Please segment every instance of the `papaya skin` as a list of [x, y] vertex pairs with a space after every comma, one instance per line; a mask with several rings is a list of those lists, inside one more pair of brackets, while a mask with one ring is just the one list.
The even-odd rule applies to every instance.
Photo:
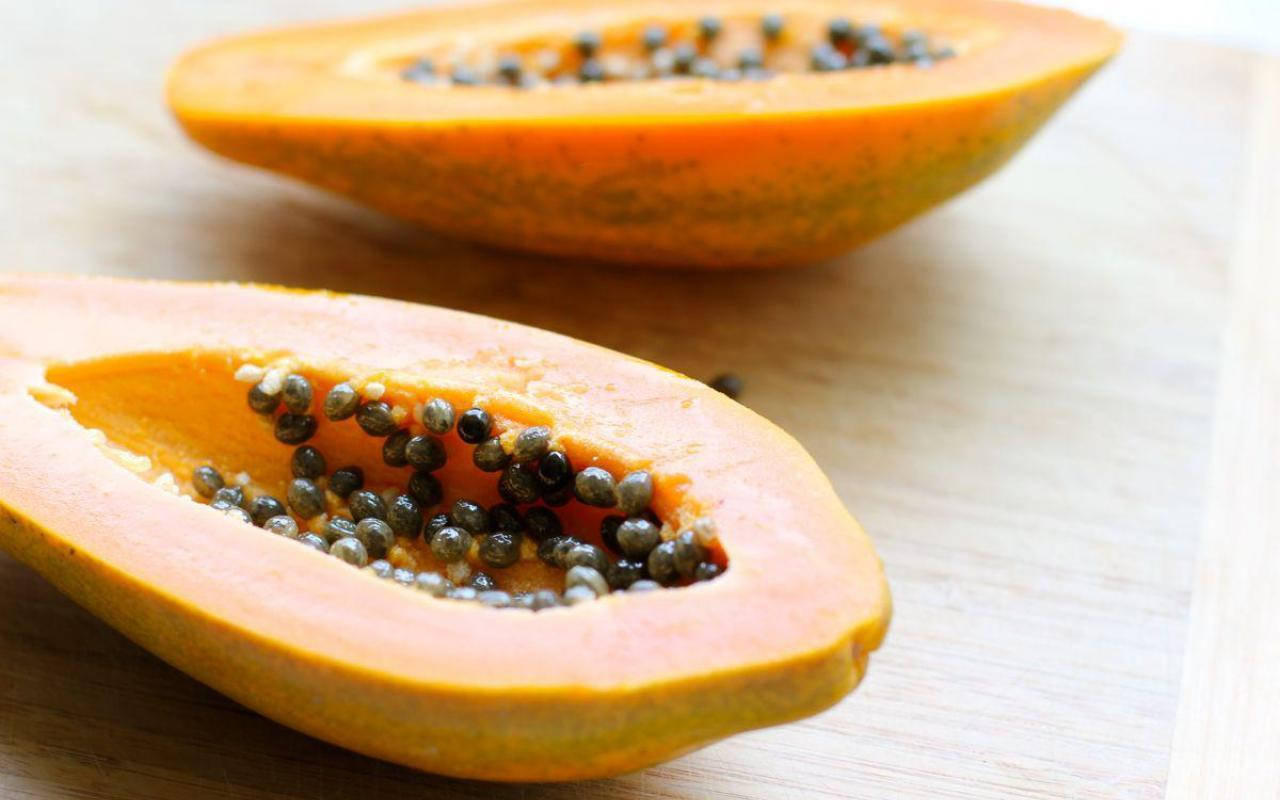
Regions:
[[[887, 627], [891, 606], [882, 567], [866, 536], [801, 446], [760, 417], [690, 378], [565, 337], [473, 315], [385, 300], [232, 285], [6, 276], [0, 280], [0, 545], [111, 625], [167, 662], [273, 720], [353, 750], [436, 773], [498, 781], [558, 781], [615, 775], [659, 762], [739, 731], [795, 719], [831, 706], [858, 684]], [[321, 554], [230, 519], [133, 475], [94, 443], [85, 426], [102, 428], [111, 441], [176, 471], [208, 458], [253, 469], [255, 481], [283, 481], [288, 452], [243, 405], [243, 383], [223, 393], [237, 365], [285, 356], [323, 380], [374, 374], [396, 397], [442, 394], [460, 408], [477, 401], [504, 420], [551, 424], [579, 468], [595, 462], [617, 473], [643, 466], [655, 474], [657, 514], [684, 525], [702, 514], [714, 518], [728, 570], [714, 581], [531, 614], [439, 600], [379, 580]]]
[[[1120, 45], [1117, 31], [1066, 12], [990, 0], [897, 0], [889, 6], [812, 0], [788, 7], [789, 26], [817, 30], [831, 16], [877, 20], [893, 31], [916, 26], [955, 44], [960, 54], [926, 69], [907, 65], [821, 74], [783, 73], [767, 81], [644, 81], [519, 91], [498, 87], [426, 87], [401, 80], [397, 71], [414, 56], [465, 35], [482, 46], [573, 35], [564, 25], [608, 31], [655, 19], [686, 25], [692, 13], [685, 4], [645, 0], [602, 7], [593, 0], [556, 0], [546, 3], [481, 2], [368, 21], [303, 27], [224, 40], [195, 49], [174, 65], [167, 84], [170, 107], [191, 138], [222, 156], [291, 176], [449, 235], [492, 246], [562, 256], [657, 266], [710, 268], [791, 266], [827, 259], [885, 232], [969, 187], [1001, 166]], [[750, 0], [705, 0], [699, 11], [734, 19], [776, 10]]]

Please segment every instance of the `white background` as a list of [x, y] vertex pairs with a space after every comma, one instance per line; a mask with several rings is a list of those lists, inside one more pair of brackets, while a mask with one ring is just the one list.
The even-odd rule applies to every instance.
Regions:
[[1102, 18], [1119, 25], [1136, 29], [1151, 30], [1280, 52], [1280, 0], [1036, 0], [1042, 4], [1068, 7], [1088, 15]]

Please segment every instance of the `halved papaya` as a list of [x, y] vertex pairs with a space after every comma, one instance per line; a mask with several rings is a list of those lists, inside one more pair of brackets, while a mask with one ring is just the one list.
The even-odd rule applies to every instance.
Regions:
[[794, 265], [827, 258], [894, 227], [973, 184], [999, 167], [1120, 44], [1115, 29], [1067, 12], [992, 0], [813, 0], [785, 4], [785, 15], [759, 0], [704, 0], [696, 9], [670, 0], [507, 2], [456, 5], [376, 20], [304, 27], [222, 40], [190, 52], [172, 69], [167, 92], [173, 111], [191, 137], [219, 154], [301, 179], [453, 236], [504, 248], [652, 265], [712, 267]]
[[889, 622], [890, 604], [881, 563], [817, 466], [796, 442], [756, 414], [694, 380], [629, 357], [538, 330], [464, 313], [369, 298], [230, 285], [3, 276], [0, 287], [0, 545], [98, 616], [176, 667], [276, 721], [356, 751], [438, 773], [493, 780], [563, 780], [612, 775], [664, 760], [732, 733], [810, 715], [836, 702], [858, 683]]

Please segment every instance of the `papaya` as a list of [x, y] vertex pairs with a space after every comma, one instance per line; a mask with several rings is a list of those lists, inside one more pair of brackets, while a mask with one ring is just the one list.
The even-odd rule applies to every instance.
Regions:
[[1115, 29], [1064, 11], [993, 0], [806, 0], [771, 7], [756, 0], [705, 0], [695, 9], [665, 0], [602, 4], [594, 0], [498, 1], [438, 7], [374, 20], [305, 26], [220, 40], [191, 50], [172, 67], [166, 92], [173, 113], [192, 139], [222, 156], [299, 179], [451, 236], [494, 247], [576, 258], [671, 267], [777, 267], [826, 260], [900, 224], [972, 185], [1001, 166], [1120, 45]]
[[814, 461], [785, 433], [721, 393], [669, 370], [569, 338], [476, 315], [380, 299], [254, 286], [0, 275], [0, 547], [164, 661], [273, 720], [354, 751], [436, 773], [499, 781], [558, 781], [615, 775], [659, 762], [739, 731], [796, 719], [830, 706], [855, 688], [886, 631], [891, 606], [881, 561]]

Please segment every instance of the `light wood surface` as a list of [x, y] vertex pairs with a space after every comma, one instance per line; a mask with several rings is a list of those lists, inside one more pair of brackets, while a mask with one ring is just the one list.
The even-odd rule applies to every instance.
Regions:
[[1274, 668], [1280, 660], [1280, 627], [1273, 612], [1280, 607], [1280, 413], [1280, 146], [1280, 61], [1272, 60], [1257, 69], [1240, 230], [1231, 277], [1231, 303], [1225, 335], [1205, 524], [1196, 569], [1189, 635], [1167, 798], [1175, 800], [1211, 797], [1280, 797], [1280, 715], [1280, 683]]
[[[739, 736], [660, 767], [610, 781], [554, 787], [502, 786], [437, 779], [346, 753], [269, 723], [165, 666], [61, 597], [29, 571], [0, 555], [0, 797], [9, 798], [929, 798], [1161, 798], [1165, 793], [1176, 719], [1181, 719], [1174, 773], [1182, 797], [1209, 797], [1196, 776], [1239, 775], [1235, 797], [1274, 797], [1274, 740], [1240, 742], [1250, 755], [1203, 772], [1197, 764], [1239, 753], [1221, 730], [1200, 736], [1221, 702], [1243, 721], [1254, 698], [1276, 698], [1274, 627], [1258, 605], [1248, 628], [1230, 628], [1230, 613], [1267, 598], [1262, 588], [1222, 594], [1224, 583], [1274, 573], [1276, 510], [1263, 482], [1252, 485], [1269, 522], [1243, 527], [1252, 548], [1235, 552], [1225, 487], [1244, 476], [1233, 452], [1275, 475], [1275, 334], [1232, 333], [1223, 395], [1256, 412], [1253, 428], [1213, 422], [1225, 322], [1275, 308], [1276, 240], [1238, 226], [1242, 206], [1276, 199], [1245, 180], [1246, 163], [1276, 166], [1276, 140], [1249, 134], [1265, 122], [1250, 84], [1267, 60], [1239, 52], [1139, 36], [1001, 175], [961, 199], [838, 262], [787, 274], [657, 274], [500, 255], [445, 241], [298, 186], [212, 159], [183, 141], [161, 106], [162, 69], [186, 42], [255, 25], [364, 10], [383, 2], [256, 0], [191, 3], [134, 0], [118, 3], [11, 3], [0, 5], [0, 268], [273, 282], [404, 297], [516, 319], [617, 348], [701, 377], [732, 368], [748, 381], [743, 401], [791, 431], [809, 448], [880, 546], [895, 594], [896, 621], [861, 690], [832, 710], [805, 722]], [[1232, 303], [1228, 266], [1254, 263], [1238, 285], [1271, 295]], [[1248, 632], [1272, 637], [1252, 651], [1238, 637]], [[1274, 737], [1274, 716], [1249, 730]], [[1270, 395], [1249, 396], [1256, 375]], [[1226, 667], [1248, 671], [1237, 687]], [[1231, 659], [1211, 669], [1220, 646]]]

